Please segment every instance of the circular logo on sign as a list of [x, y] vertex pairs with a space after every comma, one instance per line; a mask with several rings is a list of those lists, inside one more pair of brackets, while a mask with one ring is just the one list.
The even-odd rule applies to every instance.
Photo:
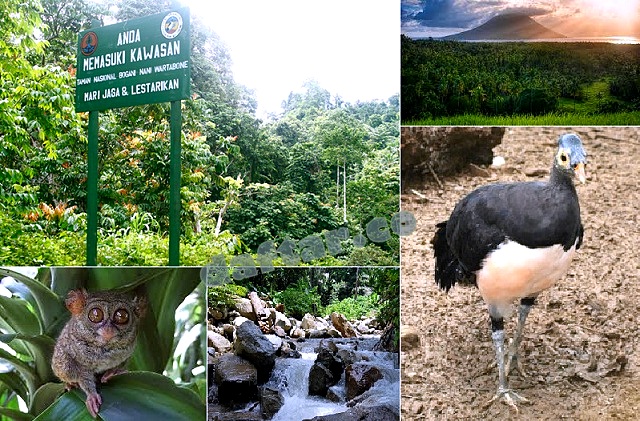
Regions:
[[84, 56], [89, 56], [93, 54], [97, 48], [98, 44], [98, 38], [95, 32], [92, 31], [85, 34], [82, 38], [80, 44], [80, 50]]
[[161, 25], [161, 31], [163, 36], [168, 39], [172, 39], [176, 37], [180, 34], [183, 24], [183, 20], [181, 15], [176, 12], [172, 12], [167, 15], [164, 18]]

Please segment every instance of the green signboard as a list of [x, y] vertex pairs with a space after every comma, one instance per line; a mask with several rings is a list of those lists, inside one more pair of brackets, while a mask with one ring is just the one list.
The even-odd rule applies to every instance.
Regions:
[[175, 101], [190, 98], [190, 22], [189, 9], [183, 8], [107, 26], [94, 28], [80, 33], [78, 41], [76, 87], [76, 111], [93, 111], [152, 103]]

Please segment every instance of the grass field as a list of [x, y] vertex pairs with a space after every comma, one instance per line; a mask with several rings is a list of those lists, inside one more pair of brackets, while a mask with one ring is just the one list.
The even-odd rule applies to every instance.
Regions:
[[562, 113], [550, 114], [539, 116], [524, 115], [508, 116], [487, 116], [476, 114], [470, 114], [455, 116], [434, 118], [416, 121], [403, 121], [402, 126], [633, 126], [640, 125], [640, 111], [626, 112], [593, 115], [577, 113]]

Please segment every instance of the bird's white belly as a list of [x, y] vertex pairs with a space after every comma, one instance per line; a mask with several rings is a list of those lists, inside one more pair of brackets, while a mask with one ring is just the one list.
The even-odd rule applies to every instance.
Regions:
[[481, 269], [476, 272], [477, 285], [483, 298], [487, 304], [500, 306], [511, 305], [515, 299], [534, 296], [553, 285], [560, 278], [566, 274], [575, 253], [575, 245], [565, 252], [561, 244], [543, 248], [529, 248], [508, 239], [487, 256], [483, 262]]

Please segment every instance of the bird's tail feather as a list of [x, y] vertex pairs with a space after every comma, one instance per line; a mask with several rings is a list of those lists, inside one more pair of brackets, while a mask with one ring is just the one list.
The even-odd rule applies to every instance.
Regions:
[[470, 283], [475, 283], [475, 276], [467, 271], [462, 265], [451, 249], [447, 241], [446, 235], [447, 221], [436, 224], [436, 232], [432, 240], [432, 245], [434, 250], [435, 264], [435, 280], [437, 285], [442, 289], [448, 292], [457, 282]]

